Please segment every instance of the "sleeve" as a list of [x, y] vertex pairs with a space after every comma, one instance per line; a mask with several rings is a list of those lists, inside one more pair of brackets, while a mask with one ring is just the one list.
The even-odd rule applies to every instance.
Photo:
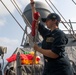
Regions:
[[65, 52], [65, 47], [68, 41], [68, 38], [67, 38], [63, 36], [58, 36], [55, 38], [55, 42], [54, 42], [51, 50], [55, 53], [59, 55], [59, 56], [63, 56], [64, 50]]
[[38, 26], [38, 30], [41, 36], [44, 38], [46, 34], [47, 34], [49, 30], [46, 28], [45, 27], [43, 24], [39, 23]]

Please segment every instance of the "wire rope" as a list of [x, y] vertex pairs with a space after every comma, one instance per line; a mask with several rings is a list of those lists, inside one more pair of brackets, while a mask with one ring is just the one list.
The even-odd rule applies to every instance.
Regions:
[[10, 0], [14, 6], [21, 16], [23, 15], [24, 19], [25, 20], [27, 25], [30, 27], [31, 27], [31, 25], [24, 14], [23, 13], [18, 5], [15, 0], [11, 1], [13, 0]]
[[24, 29], [23, 28], [13, 15], [6, 6], [3, 2], [4, 1], [0, 0], [1, 2], [7, 10], [17, 23], [24, 32]]
[[73, 0], [72, 1], [76, 6], [76, 2]]
[[[26, 33], [22, 26], [20, 24], [14, 16], [6, 6], [2, 0], [0, 0], [1, 2], [7, 10], [17, 23], [24, 32]], [[29, 38], [32, 42], [32, 38], [30, 37]], [[28, 36], [28, 35], [27, 34], [27, 36]]]
[[[71, 29], [71, 27], [68, 23], [69, 23], [71, 22], [67, 22], [60, 12], [58, 10], [53, 3], [49, 0], [49, 1], [53, 6], [56, 10], [61, 16], [65, 21], [66, 22], [61, 21], [60, 23], [62, 23], [68, 31], [74, 38], [75, 39], [76, 39], [74, 35], [72, 34], [71, 33], [69, 29], [68, 28], [64, 23], [67, 23], [68, 25]], [[74, 34], [74, 30], [72, 30], [73, 32]], [[75, 23], [74, 21], [73, 23]], [[45, 1], [46, 1], [47, 0], [45, 0]], [[50, 7], [50, 4], [49, 5]], [[54, 10], [54, 12], [55, 12], [55, 11]]]

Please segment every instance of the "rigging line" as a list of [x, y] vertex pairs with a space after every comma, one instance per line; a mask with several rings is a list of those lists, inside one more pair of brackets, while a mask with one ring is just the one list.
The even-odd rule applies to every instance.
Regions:
[[48, 2], [49, 1], [45, 0], [46, 2], [49, 6], [54, 12], [55, 14], [55, 11], [54, 10]]
[[[24, 32], [27, 33], [25, 31], [16, 19], [6, 6], [3, 2], [4, 1], [0, 0], [1, 2], [7, 10], [17, 23]], [[30, 36], [29, 38], [32, 40]], [[28, 35], [27, 34], [27, 36], [28, 36]]]
[[[67, 22], [60, 12], [58, 10], [53, 3], [49, 0], [49, 1], [57, 11], [65, 21], [66, 22]], [[68, 23], [67, 23], [69, 27], [70, 27]]]
[[[16, 4], [15, 0], [12, 1], [12, 0], [11, 1], [14, 6], [21, 16], [22, 18], [22, 13], [24, 18], [24, 20], [25, 20], [27, 25], [25, 25], [31, 28], [32, 26], [31, 25], [24, 14], [23, 14], [21, 10], [17, 3]], [[28, 35], [29, 38], [30, 40], [31, 38], [31, 42], [32, 40], [31, 36], [30, 38], [28, 34], [27, 33], [27, 32], [25, 29], [24, 33], [23, 38], [24, 39], [25, 32], [27, 37]], [[39, 39], [41, 41], [38, 37], [36, 38]], [[26, 29], [26, 27], [24, 28]], [[21, 41], [23, 42], [23, 40]], [[22, 46], [22, 43], [21, 44]]]
[[73, 0], [72, 1], [76, 6], [76, 2]]
[[14, 6], [20, 15], [22, 16], [22, 13], [18, 8], [13, 1], [15, 0], [11, 1], [13, 0], [10, 0], [11, 2]]
[[[22, 15], [23, 15], [25, 21], [27, 22], [27, 24], [31, 28], [31, 25], [24, 14], [23, 13], [16, 2], [15, 2], [15, 0], [11, 1], [15, 8], [16, 8], [16, 10], [18, 11], [22, 18]], [[14, 3], [13, 2], [14, 2]], [[15, 3], [15, 4], [14, 4]]]
[[[16, 10], [19, 12], [20, 15], [22, 16], [23, 15], [25, 21], [26, 20], [27, 23], [26, 23], [30, 28], [32, 27], [30, 23], [27, 19], [26, 16], [23, 13], [18, 5], [15, 0], [11, 1], [15, 8], [16, 8]], [[40, 39], [37, 37], [37, 39], [39, 39], [41, 41]], [[14, 3], [13, 2], [14, 2]], [[14, 3], [15, 3], [15, 4]], [[21, 13], [21, 14], [20, 13]], [[22, 15], [21, 14], [22, 14]]]
[[23, 31], [24, 31], [23, 27], [22, 27], [13, 15], [6, 6], [3, 2], [4, 1], [0, 0], [1, 2], [7, 10], [17, 23]]
[[[66, 22], [68, 21], [65, 20], [65, 19], [58, 10], [50, 0], [49, 0], [50, 2], [54, 7], [57, 11], [62, 17]], [[71, 26], [67, 23], [68, 25], [69, 27]], [[66, 26], [65, 25], [65, 27], [66, 27]], [[70, 32], [70, 34], [71, 34], [71, 33]]]
[[[21, 16], [22, 18], [22, 14], [23, 14], [21, 10], [17, 4], [14, 0], [12, 0], [14, 1], [10, 0], [11, 2], [14, 6], [18, 12]], [[26, 29], [26, 28], [25, 26], [25, 32], [24, 30], [23, 38], [21, 44], [21, 46], [24, 40], [24, 35], [26, 34], [28, 36]], [[28, 25], [28, 23], [31, 24], [27, 21], [29, 20], [26, 20], [26, 18], [24, 14], [24, 18], [27, 22], [26, 25], [27, 23], [26, 27]], [[29, 38], [32, 40], [30, 37]], [[31, 25], [30, 26], [31, 28]]]
[[[66, 26], [66, 25], [63, 24], [63, 21], [59, 22], [61, 23], [68, 29]], [[44, 0], [49, 4], [50, 7], [50, 4], [46, 1], [48, 0]], [[53, 11], [55, 12], [54, 9]], [[52, 7], [52, 9], [53, 9], [53, 8]], [[66, 21], [66, 23], [67, 23], [67, 22]]]
[[69, 30], [66, 25], [65, 25], [63, 21], [60, 22], [65, 26], [65, 27], [68, 31]]
[[[63, 25], [67, 28], [64, 24]], [[46, 0], [45, 0], [46, 2], [48, 1]], [[48, 2], [49, 6], [51, 5], [49, 4]], [[53, 11], [55, 12], [54, 9]], [[61, 23], [64, 21], [60, 22]], [[53, 9], [53, 8], [52, 7], [52, 9]], [[66, 23], [67, 23], [67, 22], [66, 21]]]
[[[48, 0], [45, 0], [46, 2], [54, 12], [55, 13], [56, 13], [51, 6], [47, 1]], [[69, 22], [63, 22], [66, 23], [71, 23]], [[72, 23], [76, 23], [76, 22], [70, 22]], [[61, 21], [60, 23], [62, 23]]]
[[21, 13], [22, 15], [22, 12], [15, 0], [13, 0], [17, 7]]

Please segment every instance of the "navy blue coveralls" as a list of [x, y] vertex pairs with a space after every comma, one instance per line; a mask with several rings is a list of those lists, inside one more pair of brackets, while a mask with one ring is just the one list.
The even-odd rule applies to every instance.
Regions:
[[42, 47], [44, 49], [49, 49], [53, 51], [55, 53], [59, 55], [59, 57], [55, 59], [44, 56], [44, 68], [43, 75], [73, 75], [73, 70], [72, 69], [68, 58], [65, 54], [65, 45], [67, 44], [68, 40], [66, 36], [63, 32], [64, 31], [62, 31], [58, 28], [51, 32], [51, 30], [46, 29], [43, 25], [39, 23], [39, 28], [38, 29], [40, 33], [40, 34], [43, 38]]

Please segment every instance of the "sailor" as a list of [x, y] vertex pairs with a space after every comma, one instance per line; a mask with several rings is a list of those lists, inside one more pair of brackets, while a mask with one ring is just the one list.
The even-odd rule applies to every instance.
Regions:
[[[59, 29], [59, 23], [61, 20], [60, 16], [58, 14], [54, 13], [50, 13], [46, 18], [42, 18], [42, 21], [46, 24], [47, 28], [44, 27], [46, 26], [42, 25], [44, 24], [38, 23], [38, 30], [40, 34], [43, 38], [42, 45], [42, 47], [39, 47], [36, 43], [34, 46], [34, 50], [35, 50], [43, 54], [44, 58], [44, 67], [43, 74], [41, 75], [73, 75], [73, 71], [71, 65], [70, 66], [70, 62], [68, 58], [68, 57], [65, 52], [65, 47], [68, 42], [68, 39], [63, 31]], [[34, 11], [36, 12], [34, 5], [36, 3], [32, 0], [30, 0], [31, 2], [32, 11], [34, 12]]]

